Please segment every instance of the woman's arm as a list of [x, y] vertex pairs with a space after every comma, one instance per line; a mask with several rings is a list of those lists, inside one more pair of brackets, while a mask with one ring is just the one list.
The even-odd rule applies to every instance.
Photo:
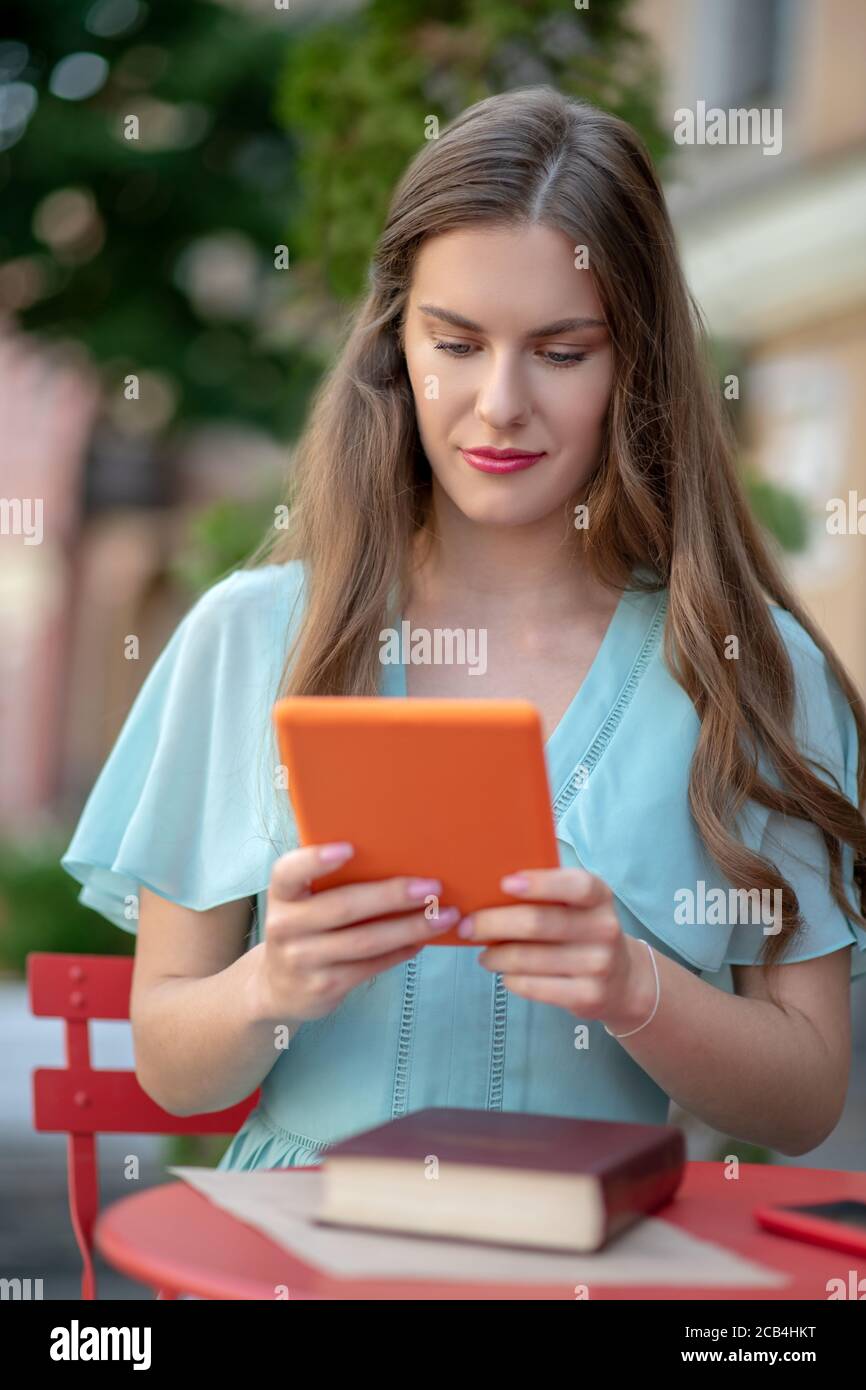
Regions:
[[217, 1111], [247, 1098], [260, 1084], [303, 1021], [331, 1013], [358, 984], [405, 961], [439, 933], [453, 927], [458, 910], [442, 906], [431, 920], [422, 904], [443, 889], [439, 880], [414, 880], [407, 876], [311, 891], [312, 879], [326, 876], [353, 854], [352, 846], [304, 846], [286, 852], [273, 864], [268, 893], [268, 909], [259, 944], [244, 952], [249, 916], [248, 899], [233, 901], [203, 912], [186, 909], [142, 887], [131, 1008], [138, 1080], [147, 1093], [167, 1111], [181, 1115]]
[[[736, 995], [730, 995], [701, 980], [660, 952], [655, 953], [661, 987], [659, 1007], [650, 1025], [619, 1043], [679, 1105], [721, 1132], [794, 1156], [813, 1150], [834, 1130], [844, 1106], [851, 1060], [850, 987], [850, 947], [811, 960], [782, 965], [775, 971], [778, 1005], [767, 997], [765, 970], [759, 966], [731, 966]], [[640, 984], [631, 1021], [611, 1026], [615, 1032], [637, 1026], [650, 1015], [655, 998], [655, 983], [646, 947], [629, 937]]]
[[618, 1041], [677, 1104], [721, 1131], [793, 1156], [810, 1151], [831, 1133], [843, 1109], [850, 1068], [850, 947], [808, 961], [781, 965], [775, 970], [776, 1003], [768, 994], [762, 966], [732, 966], [736, 995], [719, 990], [658, 951], [654, 953], [660, 980], [659, 1008], [647, 1026], [656, 998], [655, 976], [645, 943], [622, 932], [609, 886], [596, 876], [573, 868], [522, 871], [501, 881], [505, 891], [528, 898], [525, 903], [480, 910], [458, 928], [459, 934], [488, 947], [478, 957], [481, 966], [502, 973], [505, 987], [522, 996], [562, 1007], [580, 1019], [600, 1019], [614, 1034], [640, 1030]]
[[[142, 887], [140, 891], [139, 921], [130, 1010], [138, 1081], [149, 1096], [170, 1113], [180, 1115], [215, 1112], [241, 1101], [257, 1089], [279, 1056], [274, 1021], [257, 1015], [258, 966], [262, 945], [243, 951], [250, 920], [250, 899], [233, 900], [203, 912], [184, 908]], [[288, 1024], [290, 1037], [300, 1023]]]

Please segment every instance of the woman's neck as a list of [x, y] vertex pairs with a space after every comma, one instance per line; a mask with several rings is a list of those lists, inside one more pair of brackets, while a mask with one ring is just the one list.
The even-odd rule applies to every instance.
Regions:
[[500, 618], [513, 622], [573, 618], [610, 607], [610, 593], [593, 576], [583, 554], [583, 534], [571, 526], [564, 511], [521, 526], [485, 525], [470, 520], [435, 488], [433, 506], [423, 535], [416, 536], [415, 566], [412, 575], [409, 603], [413, 609], [452, 615], [457, 622], [462, 614], [480, 614], [493, 624]]

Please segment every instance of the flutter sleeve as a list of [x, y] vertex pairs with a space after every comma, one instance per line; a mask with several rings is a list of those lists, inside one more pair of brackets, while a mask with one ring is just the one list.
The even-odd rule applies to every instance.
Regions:
[[[748, 841], [762, 856], [773, 862], [797, 895], [805, 926], [783, 959], [784, 963], [808, 960], [851, 945], [851, 979], [866, 976], [866, 930], [836, 902], [830, 888], [829, 856], [822, 834], [814, 824], [763, 809], [757, 818], [752, 810]], [[795, 731], [799, 748], [821, 780], [841, 792], [857, 806], [858, 731], [852, 710], [823, 653], [794, 618], [784, 610], [775, 610], [776, 621], [786, 642], [794, 670], [796, 698]], [[757, 964], [762, 938], [751, 925], [739, 923], [733, 927], [724, 957], [727, 964]], [[847, 901], [855, 911], [858, 904], [853, 847], [842, 844], [842, 881]]]
[[270, 715], [293, 622], [297, 621], [302, 584], [300, 562], [237, 572], [213, 585], [184, 616], [149, 671], [86, 802], [60, 865], [83, 885], [78, 899], [130, 933], [138, 928], [138, 887], [142, 885], [178, 904], [199, 911], [267, 889], [273, 859], [298, 843], [287, 796], [274, 772], [279, 761]]
[[[716, 983], [730, 979], [730, 965], [760, 964], [765, 937], [775, 930], [773, 895], [755, 890], [747, 903], [710, 856], [689, 806], [689, 773], [701, 725], [691, 700], [666, 669], [659, 645], [643, 669], [639, 683], [601, 757], [578, 792], [571, 794], [556, 826], [562, 862], [579, 864], [606, 881], [627, 913], [627, 928], [665, 943], [685, 963]], [[813, 823], [778, 814], [750, 799], [733, 832], [750, 849], [774, 863], [796, 892], [805, 925], [781, 957], [782, 966], [850, 947], [851, 979], [866, 976], [866, 931], [854, 918], [858, 903], [852, 846], [842, 846], [842, 878], [847, 910], [839, 905], [831, 892], [828, 852], [821, 832]], [[812, 761], [816, 776], [839, 789], [857, 807], [858, 735], [853, 713], [821, 650], [791, 614], [775, 607], [772, 612], [791, 659], [795, 684], [795, 736], [802, 753]], [[781, 785], [763, 753], [760, 768], [771, 784]]]

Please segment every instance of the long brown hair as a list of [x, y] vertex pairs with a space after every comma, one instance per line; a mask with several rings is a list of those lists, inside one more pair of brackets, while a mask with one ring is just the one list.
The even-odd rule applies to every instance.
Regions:
[[[828, 849], [832, 895], [845, 913], [851, 911], [842, 888], [842, 841], [854, 847], [860, 908], [866, 910], [866, 709], [842, 664], [788, 586], [746, 503], [717, 389], [713, 388], [703, 323], [684, 280], [662, 191], [644, 144], [629, 124], [543, 84], [496, 95], [470, 106], [417, 154], [396, 186], [385, 225], [372, 256], [368, 292], [347, 327], [338, 357], [317, 391], [292, 467], [289, 528], [271, 533], [246, 565], [304, 561], [306, 608], [283, 672], [280, 694], [378, 694], [380, 674], [379, 633], [389, 620], [393, 593], [407, 594], [414, 544], [429, 513], [431, 474], [420, 440], [400, 336], [416, 254], [427, 237], [479, 223], [520, 227], [543, 222], [586, 246], [614, 348], [614, 380], [600, 461], [584, 497], [593, 523], [584, 533], [586, 558], [599, 582], [621, 591], [639, 565], [669, 592], [663, 651], [669, 669], [691, 699], [702, 723], [690, 771], [689, 805], [708, 850], [735, 888], [781, 890], [783, 930], [765, 938], [761, 963], [775, 966], [802, 925], [796, 894], [771, 863], [746, 848], [728, 828], [747, 799], [818, 826]], [[791, 662], [766, 600], [790, 612], [823, 652], [853, 711], [859, 737], [858, 806], [814, 774], [793, 738], [795, 686]], [[764, 748], [785, 789], [778, 789], [757, 770], [758, 747]], [[738, 660], [724, 659], [730, 634], [747, 635]]]

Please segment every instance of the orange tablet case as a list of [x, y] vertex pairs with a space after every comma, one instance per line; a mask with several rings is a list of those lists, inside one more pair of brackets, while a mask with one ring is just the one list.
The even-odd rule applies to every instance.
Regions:
[[[500, 888], [501, 877], [524, 868], [550, 868], [559, 866], [540, 719], [537, 709], [527, 700], [304, 696], [279, 699], [272, 709], [280, 754], [288, 775], [288, 789], [301, 844], [349, 841], [356, 849], [350, 861], [312, 883], [312, 891], [406, 874], [441, 879], [440, 907], [457, 906], [463, 916], [476, 909], [519, 902]], [[428, 945], [473, 945], [457, 937], [455, 928], [430, 941]]]

